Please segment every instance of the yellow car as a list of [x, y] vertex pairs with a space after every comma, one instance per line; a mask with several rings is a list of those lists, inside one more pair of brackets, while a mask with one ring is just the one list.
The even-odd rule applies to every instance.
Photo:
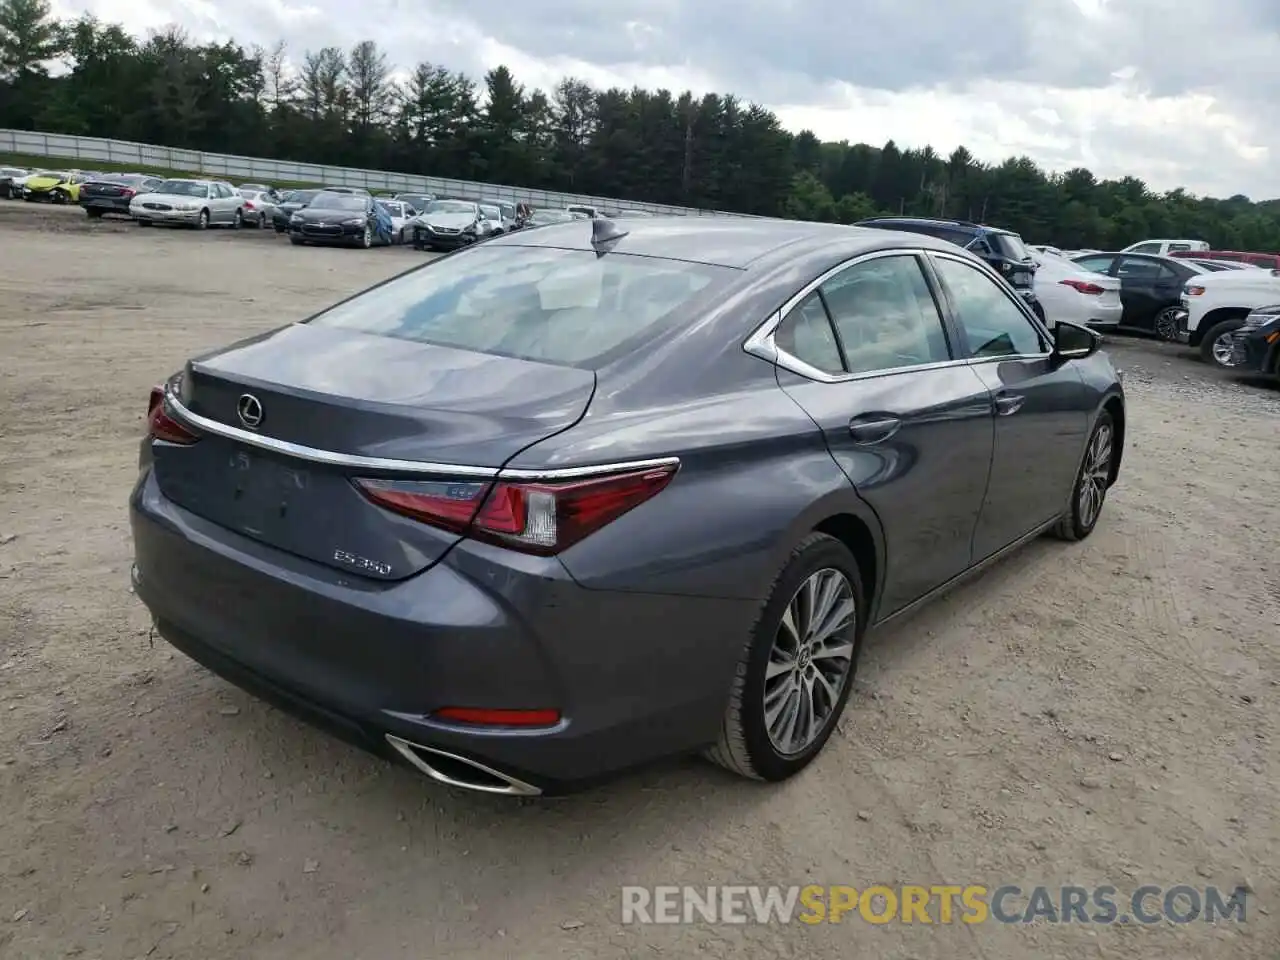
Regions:
[[78, 202], [80, 185], [89, 178], [77, 172], [53, 171], [41, 171], [27, 178], [24, 187], [24, 199], [28, 201], [49, 201], [55, 203]]

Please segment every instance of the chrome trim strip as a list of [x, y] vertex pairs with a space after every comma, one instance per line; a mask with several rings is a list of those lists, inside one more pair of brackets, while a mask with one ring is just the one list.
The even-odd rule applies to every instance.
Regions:
[[456, 464], [351, 455], [293, 443], [232, 426], [196, 414], [183, 405], [173, 393], [171, 384], [166, 384], [164, 400], [166, 412], [200, 431], [305, 461], [344, 468], [457, 478], [504, 479], [527, 481], [562, 481], [629, 472], [681, 466], [678, 457], [668, 457], [557, 468], [513, 468], [505, 469]]
[[[391, 746], [417, 769], [438, 782], [451, 786], [483, 793], [511, 796], [537, 796], [542, 793], [541, 789], [476, 761], [445, 751], [413, 743], [391, 734], [386, 734], [385, 738]], [[439, 756], [474, 769], [505, 783], [507, 787], [470, 783], [453, 778], [435, 769], [417, 751], [430, 755]]]
[[345, 454], [293, 443], [231, 426], [196, 414], [181, 404], [167, 384], [164, 399], [166, 412], [200, 431], [229, 439], [286, 456], [321, 464], [361, 470], [386, 471], [426, 475], [494, 479], [498, 474], [497, 468], [415, 461]]
[[508, 479], [526, 481], [557, 481], [579, 479], [673, 467], [678, 469], [682, 461], [677, 457], [665, 457], [631, 461], [623, 461], [605, 464], [560, 468], [543, 469], [533, 468], [503, 468], [498, 475], [498, 479], [504, 480]]

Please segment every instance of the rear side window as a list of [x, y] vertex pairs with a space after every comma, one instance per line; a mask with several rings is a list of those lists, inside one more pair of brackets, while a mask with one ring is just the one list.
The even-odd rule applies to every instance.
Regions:
[[814, 291], [790, 311], [779, 326], [774, 336], [774, 342], [778, 348], [812, 367], [830, 374], [844, 374], [844, 367], [839, 348], [828, 315], [818, 292]]
[[1143, 253], [1158, 254], [1161, 250], [1161, 244], [1155, 241], [1138, 244], [1128, 251], [1132, 253]]
[[592, 368], [635, 340], [644, 339], [681, 316], [694, 299], [713, 292], [741, 273], [734, 268], [614, 253], [598, 258], [593, 251], [485, 245], [445, 258], [373, 288], [310, 319], [314, 325], [543, 362]]

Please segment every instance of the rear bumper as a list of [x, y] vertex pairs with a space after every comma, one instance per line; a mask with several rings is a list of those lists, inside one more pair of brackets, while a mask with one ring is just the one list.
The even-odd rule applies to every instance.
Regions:
[[80, 199], [79, 204], [86, 209], [94, 209], [126, 215], [130, 215], [130, 198], [90, 197]]
[[[399, 582], [370, 581], [293, 556], [204, 521], [165, 499], [148, 468], [131, 496], [130, 515], [135, 551], [133, 586], [165, 640], [232, 682], [367, 750], [390, 757], [387, 735], [468, 758], [553, 794], [661, 757], [691, 751], [714, 741], [755, 603], [583, 589], [555, 559], [525, 557], [465, 541], [424, 573]], [[531, 730], [464, 727], [431, 718], [443, 706], [521, 709], [557, 708], [564, 718], [556, 727]]]

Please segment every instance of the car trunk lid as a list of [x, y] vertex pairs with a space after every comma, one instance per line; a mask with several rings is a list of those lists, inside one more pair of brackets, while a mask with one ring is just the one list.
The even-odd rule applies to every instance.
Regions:
[[199, 517], [302, 557], [379, 579], [397, 579], [421, 571], [438, 559], [461, 535], [398, 516], [369, 502], [351, 482], [357, 478], [404, 478], [449, 484], [485, 483], [499, 467], [526, 447], [572, 425], [583, 415], [594, 391], [595, 375], [590, 371], [298, 323], [189, 362], [178, 387], [178, 398], [202, 438], [192, 445], [152, 444], [157, 481], [167, 497]]

